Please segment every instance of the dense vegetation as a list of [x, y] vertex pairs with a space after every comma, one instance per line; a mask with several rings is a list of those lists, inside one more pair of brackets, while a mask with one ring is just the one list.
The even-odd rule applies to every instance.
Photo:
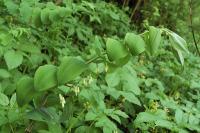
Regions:
[[135, 0], [137, 1], [125, 0], [117, 1], [111, 0], [18, 0], [0, 0], [0, 114], [0, 132], [5, 133], [70, 133], [119, 133], [148, 132], [159, 133], [178, 132], [183, 133], [196, 132], [200, 132], [200, 58], [198, 54], [198, 45], [200, 38], [200, 34], [198, 35], [200, 28], [200, 15], [199, 17], [200, 4], [200, 0]]

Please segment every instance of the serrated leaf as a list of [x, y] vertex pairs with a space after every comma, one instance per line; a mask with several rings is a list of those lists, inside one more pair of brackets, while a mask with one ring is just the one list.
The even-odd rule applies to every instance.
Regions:
[[57, 67], [53, 65], [43, 65], [45, 66], [40, 66], [37, 70], [34, 77], [34, 86], [37, 91], [44, 91], [52, 88], [56, 86], [57, 84], [57, 80], [56, 75], [57, 71]]
[[82, 60], [76, 57], [64, 57], [62, 61], [61, 60], [61, 64], [58, 68], [57, 75], [58, 83], [60, 84], [64, 84], [72, 80], [73, 80], [83, 72], [87, 69], [87, 67], [86, 63]]
[[7, 106], [9, 104], [9, 100], [7, 96], [4, 94], [0, 92], [0, 105], [5, 106]]
[[32, 99], [35, 93], [34, 86], [34, 82], [33, 78], [27, 77], [28, 76], [21, 78], [17, 84], [16, 95], [18, 105], [21, 107], [26, 104], [30, 102]]
[[125, 37], [125, 43], [128, 47], [132, 54], [132, 55], [136, 55], [135, 56], [145, 51], [145, 43], [141, 36], [137, 35], [133, 33], [127, 33]]
[[23, 60], [23, 55], [19, 52], [12, 50], [7, 51], [4, 55], [4, 58], [8, 67], [9, 70], [16, 68], [20, 65], [21, 65], [21, 64]]

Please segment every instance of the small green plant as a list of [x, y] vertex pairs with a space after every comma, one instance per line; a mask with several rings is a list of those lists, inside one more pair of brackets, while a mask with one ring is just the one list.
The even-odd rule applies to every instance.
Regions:
[[60, 5], [44, 0], [23, 0], [21, 1], [5, 0], [0, 2], [0, 13], [3, 14], [0, 20], [0, 81], [0, 132], [24, 133], [25, 132], [54, 133], [73, 132], [78, 133], [99, 132], [110, 133], [125, 132], [200, 132], [199, 122], [200, 124], [199, 76], [199, 60], [192, 54], [188, 51], [186, 41], [177, 34], [166, 28], [157, 28], [153, 26], [149, 26], [143, 33], [137, 34], [130, 25], [128, 16], [120, 9], [112, 4], [103, 1], [99, 2], [77, 1], [63, 1]]

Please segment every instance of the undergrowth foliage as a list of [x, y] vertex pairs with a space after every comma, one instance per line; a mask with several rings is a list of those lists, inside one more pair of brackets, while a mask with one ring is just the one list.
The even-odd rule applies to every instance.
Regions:
[[33, 0], [5, 0], [0, 2], [0, 43], [0, 131], [5, 133], [9, 132], [16, 133], [32, 132], [45, 133], [61, 133], [65, 132], [86, 133], [105, 132], [103, 133], [150, 132], [200, 132], [200, 106], [199, 59], [188, 51], [186, 41], [177, 34], [166, 28], [157, 28], [151, 25], [141, 34], [136, 33], [130, 23], [129, 17], [124, 12], [114, 5], [103, 1], [97, 3], [84, 1], [75, 2], [66, 0], [62, 4], [58, 5], [52, 2]]

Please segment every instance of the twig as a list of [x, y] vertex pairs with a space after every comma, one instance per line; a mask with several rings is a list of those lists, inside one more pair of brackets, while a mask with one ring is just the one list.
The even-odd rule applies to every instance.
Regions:
[[124, 0], [123, 4], [123, 8], [125, 8], [125, 5], [126, 7], [129, 2], [129, 0]]
[[31, 121], [27, 128], [25, 130], [26, 133], [31, 133], [32, 132], [33, 124], [34, 124], [33, 121]]
[[[92, 63], [92, 62], [97, 60], [98, 59], [102, 57], [99, 56], [97, 56], [87, 61], [86, 64], [88, 64]], [[107, 54], [105, 53], [107, 52], [103, 53], [101, 54], [103, 55]]]
[[141, 2], [141, 0], [138, 0], [136, 5], [133, 11], [132, 12], [130, 19], [132, 20], [133, 17]]
[[11, 124], [9, 124], [9, 125], [11, 129], [12, 133], [15, 133], [13, 128]]
[[193, 19], [192, 12], [192, 0], [190, 0], [190, 2], [189, 7], [190, 5], [189, 9], [190, 7], [189, 11], [190, 15], [189, 14], [190, 18], [189, 16], [190, 20], [190, 25], [193, 38], [194, 43], [199, 56], [200, 56], [200, 52], [198, 48], [197, 41], [196, 40], [194, 31], [193, 26], [193, 22], [192, 17]]
[[122, 7], [124, 8], [126, 4], [126, 1], [128, 0], [124, 0], [123, 2], [123, 6]]

